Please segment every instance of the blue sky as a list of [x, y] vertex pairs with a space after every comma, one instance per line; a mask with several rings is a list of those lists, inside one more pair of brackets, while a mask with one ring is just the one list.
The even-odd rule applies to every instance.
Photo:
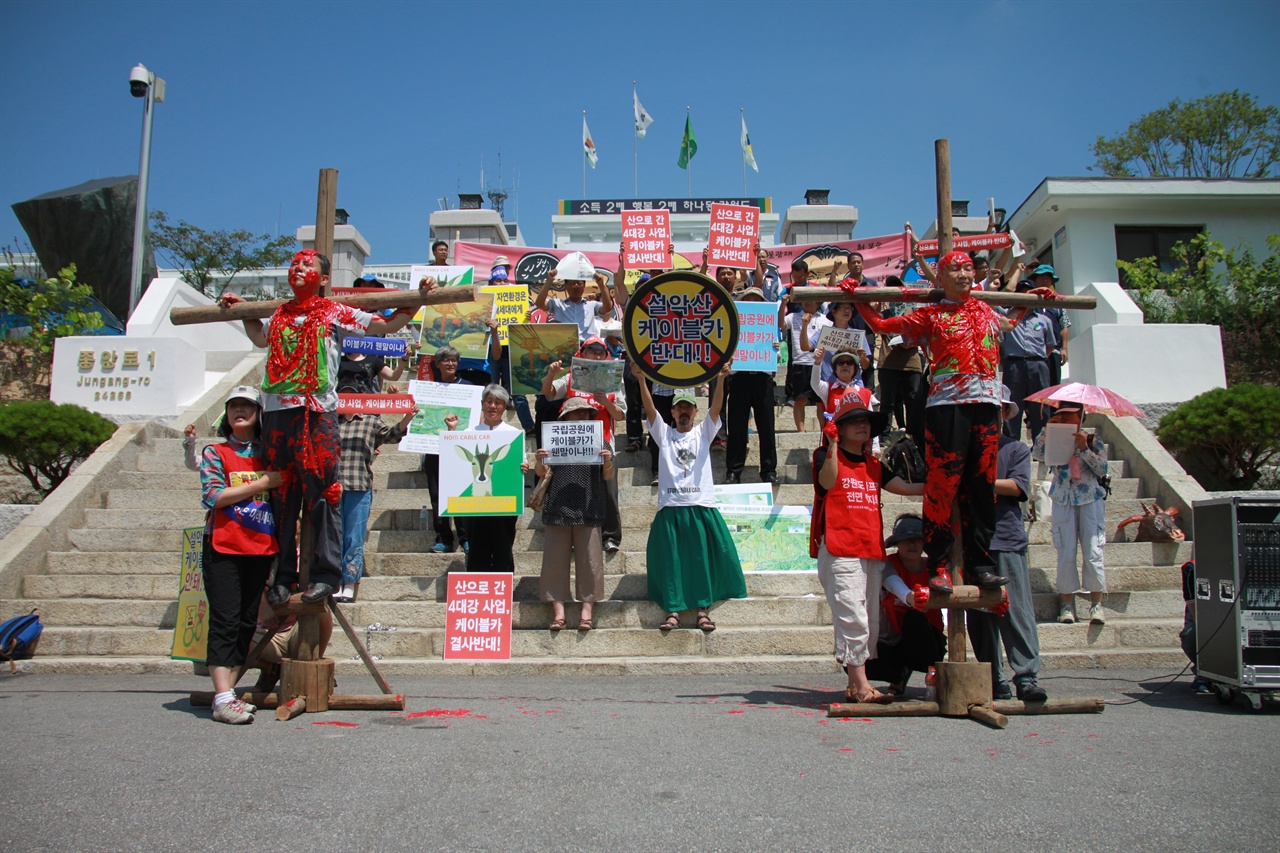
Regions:
[[831, 189], [831, 201], [860, 208], [859, 236], [895, 232], [907, 218], [922, 228], [933, 218], [933, 139], [951, 139], [954, 196], [983, 207], [989, 195], [1011, 212], [1045, 176], [1088, 175], [1091, 141], [1172, 100], [1238, 88], [1269, 104], [1280, 103], [1280, 19], [1271, 3], [1236, 2], [640, 3], [71, 2], [7, 0], [0, 7], [0, 115], [0, 245], [26, 240], [10, 204], [94, 178], [137, 173], [142, 109], [126, 88], [130, 67], [141, 61], [168, 82], [168, 96], [155, 112], [149, 206], [202, 227], [291, 232], [314, 218], [318, 169], [339, 169], [339, 203], [372, 246], [371, 263], [424, 262], [428, 256], [428, 218], [439, 197], [480, 190], [480, 173], [496, 185], [500, 152], [504, 185], [519, 184], [507, 207], [531, 245], [548, 245], [557, 199], [582, 197], [581, 115], [585, 108], [601, 160], [587, 175], [587, 198], [633, 196], [631, 80], [655, 122], [639, 145], [640, 198], [685, 196], [687, 173], [675, 166], [688, 105], [699, 145], [692, 172], [694, 197], [737, 196], [743, 192], [738, 113], [743, 107], [761, 172], [747, 172], [747, 195], [771, 197], [780, 212], [814, 186]]

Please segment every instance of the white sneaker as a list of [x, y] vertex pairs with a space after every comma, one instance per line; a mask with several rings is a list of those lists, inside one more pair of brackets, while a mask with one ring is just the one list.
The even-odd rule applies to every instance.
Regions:
[[249, 712], [240, 700], [232, 700], [221, 704], [215, 705], [212, 716], [215, 721], [235, 725], [249, 724], [254, 721], [253, 714]]
[[1076, 620], [1073, 603], [1062, 603], [1059, 608], [1058, 621], [1063, 624], [1074, 624]]
[[334, 601], [348, 603], [354, 601], [354, 585], [345, 583], [341, 585], [340, 589], [333, 597]]
[[1103, 610], [1101, 603], [1093, 603], [1090, 608], [1089, 615], [1091, 624], [1100, 625], [1105, 624], [1105, 620]]

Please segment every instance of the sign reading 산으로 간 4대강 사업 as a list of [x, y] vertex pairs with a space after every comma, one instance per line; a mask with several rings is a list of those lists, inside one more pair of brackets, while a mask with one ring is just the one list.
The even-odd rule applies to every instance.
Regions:
[[759, 209], [751, 207], [717, 204], [712, 206], [709, 236], [709, 267], [753, 268], [757, 264], [755, 248], [759, 241]]
[[445, 646], [442, 657], [446, 660], [508, 660], [511, 656], [511, 629], [513, 589], [513, 576], [509, 573], [453, 572], [447, 575], [447, 601]]
[[672, 258], [669, 250], [672, 243], [669, 212], [665, 210], [640, 210], [636, 211], [622, 211], [621, 216], [623, 251], [623, 268], [628, 269], [668, 269], [672, 264]]

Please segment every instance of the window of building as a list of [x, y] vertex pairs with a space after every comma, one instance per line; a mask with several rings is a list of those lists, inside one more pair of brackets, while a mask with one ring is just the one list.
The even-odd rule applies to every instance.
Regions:
[[[1117, 260], [1132, 262], [1142, 258], [1155, 257], [1162, 272], [1172, 272], [1178, 265], [1171, 250], [1176, 243], [1187, 243], [1204, 231], [1204, 226], [1115, 226]], [[1128, 286], [1125, 274], [1120, 271], [1120, 284]]]

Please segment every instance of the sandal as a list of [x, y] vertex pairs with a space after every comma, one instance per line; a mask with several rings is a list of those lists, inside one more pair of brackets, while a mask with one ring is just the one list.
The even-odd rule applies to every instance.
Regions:
[[697, 618], [696, 627], [705, 633], [709, 633], [716, 630], [716, 624], [711, 620], [706, 612], [700, 612]]
[[592, 619], [581, 619], [576, 629], [580, 632], [590, 631], [594, 629], [594, 623]]
[[892, 697], [884, 695], [873, 687], [863, 693], [854, 693], [851, 688], [846, 688], [845, 694], [848, 701], [859, 704], [887, 704], [892, 702]]
[[677, 614], [672, 613], [658, 626], [660, 631], [665, 633], [679, 627], [679, 618]]
[[563, 630], [566, 626], [566, 618], [557, 618], [552, 621], [549, 626], [549, 631], [556, 632]]

